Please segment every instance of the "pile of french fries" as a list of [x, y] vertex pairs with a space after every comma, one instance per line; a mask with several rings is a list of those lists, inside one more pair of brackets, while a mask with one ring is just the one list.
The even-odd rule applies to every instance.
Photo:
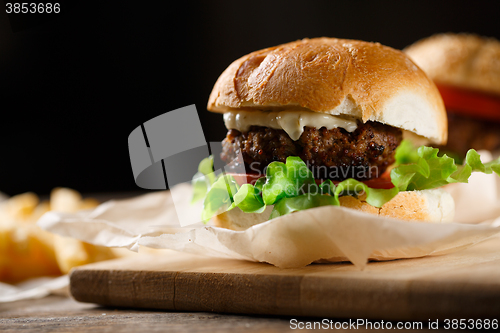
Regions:
[[56, 188], [51, 192], [49, 201], [41, 201], [37, 195], [31, 192], [17, 195], [0, 202], [0, 281], [4, 282], [13, 283], [34, 277], [45, 276], [56, 276], [67, 273], [74, 267], [93, 262], [115, 258], [121, 255], [109, 248], [91, 245], [75, 239], [58, 236], [42, 230], [36, 225], [36, 221], [46, 212], [51, 210], [63, 212], [75, 212], [79, 210], [94, 208], [100, 203], [94, 199], [82, 199], [80, 192], [67, 188]]

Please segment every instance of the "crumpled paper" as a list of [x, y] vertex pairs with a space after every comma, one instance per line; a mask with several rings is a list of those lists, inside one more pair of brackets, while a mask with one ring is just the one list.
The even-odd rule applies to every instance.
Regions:
[[[169, 191], [156, 192], [130, 199], [109, 201], [91, 211], [84, 211], [74, 214], [47, 212], [38, 222], [39, 226], [51, 232], [79, 239], [92, 244], [115, 247], [125, 247], [135, 251], [140, 246], [162, 249], [170, 249], [208, 256], [266, 262], [282, 268], [302, 267], [313, 262], [349, 261], [361, 268], [370, 260], [387, 260], [445, 254], [468, 247], [500, 232], [500, 178], [495, 175], [473, 174], [469, 184], [453, 184], [446, 187], [456, 201], [457, 223], [429, 223], [401, 221], [368, 214], [342, 207], [326, 206], [293, 213], [254, 226], [244, 231], [236, 231], [200, 224], [180, 227], [175, 209], [182, 209], [184, 214], [199, 214], [200, 205], [190, 205], [191, 187], [187, 184], [179, 184], [173, 190], [177, 192], [175, 206]], [[181, 203], [178, 198], [184, 198]]]
[[42, 298], [51, 294], [68, 295], [69, 293], [68, 288], [69, 282], [69, 278], [66, 274], [57, 278], [43, 277], [31, 279], [15, 285], [0, 283], [0, 303], [21, 300]]

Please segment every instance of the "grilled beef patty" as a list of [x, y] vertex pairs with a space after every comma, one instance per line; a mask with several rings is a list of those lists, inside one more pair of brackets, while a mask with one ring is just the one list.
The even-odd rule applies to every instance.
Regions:
[[395, 150], [399, 145], [402, 139], [402, 130], [375, 122], [368, 122], [363, 124], [359, 123], [357, 129], [351, 133], [341, 128], [326, 129], [322, 128], [305, 127], [301, 136], [297, 141], [293, 141], [284, 130], [255, 126], [250, 127], [249, 131], [243, 133], [233, 129], [229, 130], [226, 137], [222, 142], [223, 148], [221, 155], [222, 160], [229, 164], [241, 152], [248, 173], [262, 173], [270, 162], [277, 161], [284, 162], [288, 156], [300, 156], [312, 171], [316, 178], [338, 180], [353, 178], [360, 180], [366, 180], [379, 177], [394, 161]]

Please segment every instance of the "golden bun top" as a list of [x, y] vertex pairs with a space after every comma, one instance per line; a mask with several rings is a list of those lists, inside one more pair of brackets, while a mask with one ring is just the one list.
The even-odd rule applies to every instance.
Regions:
[[220, 76], [213, 89], [207, 106], [208, 110], [221, 113], [238, 110], [305, 110], [323, 113], [353, 117], [362, 121], [375, 121], [407, 130], [437, 143], [445, 143], [447, 139], [447, 123], [446, 112], [440, 94], [431, 79], [402, 52], [380, 44], [354, 40], [330, 38], [313, 38], [300, 40], [253, 52], [234, 61]]
[[418, 41], [405, 49], [404, 52], [433, 79], [436, 83], [481, 91], [489, 93], [500, 94], [500, 42], [493, 38], [484, 37], [473, 34], [459, 33], [446, 33], [444, 34], [438, 34]]

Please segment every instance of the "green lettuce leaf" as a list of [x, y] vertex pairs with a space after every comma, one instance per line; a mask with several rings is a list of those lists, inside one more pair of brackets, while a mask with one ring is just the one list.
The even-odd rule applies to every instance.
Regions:
[[436, 188], [448, 184], [448, 177], [452, 175], [457, 169], [453, 159], [445, 155], [441, 157], [437, 155], [439, 150], [436, 148], [421, 146], [417, 151], [419, 157], [416, 163], [408, 164], [399, 166], [391, 171], [391, 179], [394, 185], [399, 188], [400, 191], [413, 190], [423, 190]]
[[213, 168], [213, 164], [214, 164], [213, 160], [213, 156], [209, 156], [201, 161], [198, 167], [198, 172], [206, 176], [209, 181], [210, 185], [212, 185], [215, 181], [216, 177]]
[[391, 171], [391, 179], [393, 183], [400, 191], [404, 191], [433, 189], [447, 184], [460, 182], [467, 183], [469, 178], [473, 172], [480, 172], [490, 174], [494, 172], [500, 175], [500, 158], [485, 164], [481, 162], [479, 154], [475, 150], [470, 149], [467, 154], [463, 165], [456, 166], [454, 159], [445, 155], [439, 156], [439, 150], [435, 148], [420, 146], [417, 151], [418, 159], [413, 163], [398, 166]]
[[335, 195], [338, 203], [338, 197], [341, 196], [348, 195], [357, 197], [362, 194], [366, 194], [366, 202], [373, 206], [380, 208], [384, 204], [392, 199], [399, 191], [397, 187], [390, 189], [376, 189], [368, 187], [367, 185], [361, 182], [354, 179], [348, 179], [339, 183], [335, 191]]
[[500, 158], [484, 164], [481, 161], [480, 156], [475, 150], [471, 149], [467, 152], [464, 165], [458, 167], [458, 169], [455, 173], [451, 175], [449, 181], [452, 182], [458, 182], [467, 183], [470, 176], [472, 172], [480, 172], [490, 174], [494, 172], [500, 176]]
[[264, 185], [266, 181], [266, 177], [260, 177], [255, 183], [255, 188], [259, 191], [259, 195], [263, 196], [262, 195], [262, 193], [263, 185]]
[[192, 182], [193, 192], [193, 194], [191, 200], [191, 204], [193, 204], [203, 199], [206, 195], [210, 186], [211, 185], [207, 182], [207, 178], [202, 174], [198, 172], [193, 176]]
[[198, 167], [198, 172], [194, 175], [192, 179], [193, 193], [192, 197], [191, 204], [193, 204], [204, 198], [210, 188], [214, 183], [216, 179], [216, 176], [213, 169], [213, 156], [209, 156], [201, 161]]
[[299, 157], [291, 156], [286, 159], [286, 163], [278, 162], [273, 162], [268, 165], [266, 172], [266, 181], [262, 189], [262, 194], [263, 200], [266, 205], [272, 205], [282, 198], [286, 198], [295, 197], [303, 193], [307, 193], [310, 187], [316, 186], [313, 174], [312, 173], [304, 162]]
[[234, 203], [234, 197], [237, 193], [239, 189], [238, 185], [233, 177], [229, 175], [223, 175], [218, 177], [214, 184], [210, 188], [206, 195], [203, 205], [202, 216], [202, 220], [206, 222], [207, 221], [214, 216], [228, 210], [234, 208], [233, 201]]
[[234, 200], [232, 208], [236, 207], [240, 208], [243, 212], [250, 213], [261, 213], [265, 210], [266, 206], [263, 201], [260, 190], [256, 187], [249, 184], [243, 184], [239, 190], [234, 196]]
[[331, 180], [327, 180], [325, 181], [319, 185], [319, 192], [322, 194], [327, 194], [333, 196], [335, 196], [335, 193], [336, 187], [332, 181]]
[[269, 219], [272, 219], [284, 215], [297, 211], [328, 205], [338, 205], [338, 200], [334, 197], [328, 195], [316, 194], [304, 194], [294, 197], [280, 199], [275, 205]]
[[396, 150], [395, 156], [396, 164], [396, 165], [400, 165], [405, 164], [414, 163], [418, 160], [418, 156], [417, 151], [415, 147], [411, 141], [407, 140], [403, 140]]

